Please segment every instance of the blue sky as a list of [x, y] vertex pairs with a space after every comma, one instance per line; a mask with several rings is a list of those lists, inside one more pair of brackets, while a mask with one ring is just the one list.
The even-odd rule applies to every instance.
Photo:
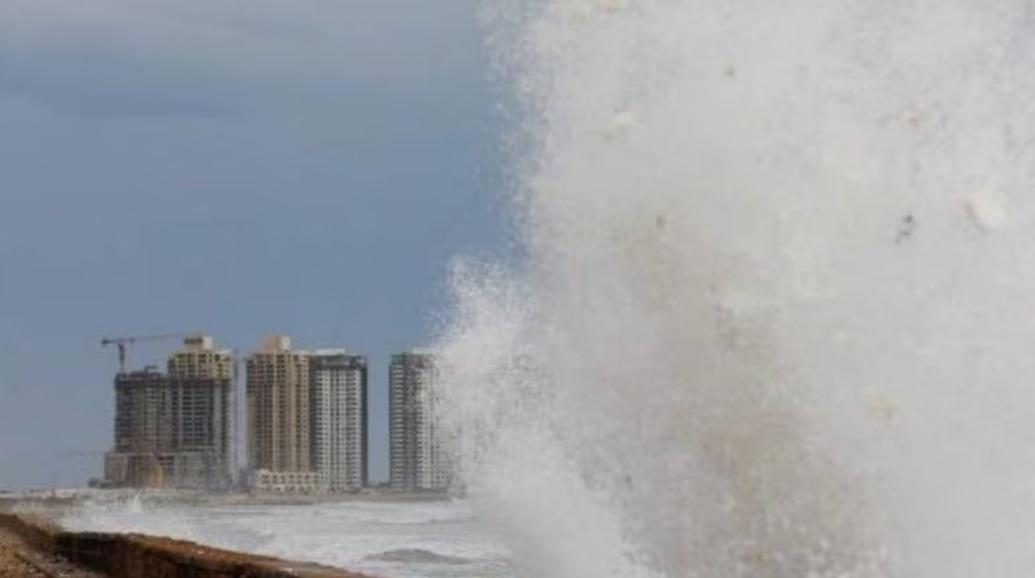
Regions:
[[[205, 330], [225, 346], [248, 352], [271, 330], [291, 334], [302, 347], [344, 346], [371, 356], [373, 476], [385, 476], [385, 367], [389, 353], [426, 343], [443, 314], [448, 263], [455, 254], [499, 255], [506, 252], [504, 201], [500, 195], [498, 90], [488, 82], [475, 1], [425, 2], [414, 0], [213, 0], [205, 2], [106, 0], [3, 0], [0, 4], [0, 488], [75, 485], [101, 473], [101, 453], [111, 445], [114, 352], [99, 348], [101, 336]], [[157, 361], [174, 343], [137, 348], [136, 362]]]

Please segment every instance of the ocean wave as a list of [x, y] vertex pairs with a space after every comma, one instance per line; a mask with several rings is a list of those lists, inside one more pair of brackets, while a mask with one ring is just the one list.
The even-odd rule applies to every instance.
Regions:
[[428, 550], [416, 548], [402, 548], [389, 550], [368, 556], [364, 559], [365, 561], [388, 562], [394, 562], [412, 564], [433, 564], [456, 565], [466, 564], [472, 561], [463, 557], [439, 554]]

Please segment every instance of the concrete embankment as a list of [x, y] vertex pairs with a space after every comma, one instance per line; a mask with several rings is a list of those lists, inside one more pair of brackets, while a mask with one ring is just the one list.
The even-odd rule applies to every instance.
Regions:
[[66, 531], [42, 519], [27, 515], [0, 511], [0, 530], [17, 536], [26, 547], [58, 557], [78, 566], [116, 578], [371, 578], [364, 575], [314, 564], [289, 562], [272, 558], [239, 553], [204, 546], [190, 542], [141, 535]]

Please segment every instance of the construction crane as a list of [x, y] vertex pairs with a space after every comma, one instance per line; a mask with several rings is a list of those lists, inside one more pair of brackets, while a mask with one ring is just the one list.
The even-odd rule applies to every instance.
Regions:
[[114, 345], [118, 348], [119, 374], [125, 374], [130, 363], [129, 359], [130, 347], [134, 344], [140, 342], [182, 338], [187, 337], [189, 334], [163, 334], [159, 335], [104, 338], [100, 341], [103, 347]]

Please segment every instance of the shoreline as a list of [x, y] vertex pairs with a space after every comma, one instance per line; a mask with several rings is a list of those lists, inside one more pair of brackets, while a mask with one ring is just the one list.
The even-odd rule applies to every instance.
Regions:
[[369, 575], [318, 564], [292, 561], [216, 548], [189, 541], [131, 533], [89, 532], [75, 532], [64, 529], [55, 522], [63, 508], [74, 506], [78, 500], [58, 496], [23, 500], [5, 496], [0, 498], [0, 578], [62, 576], [73, 578], [173, 578], [185, 577], [198, 578], [374, 578]]
[[137, 500], [146, 505], [196, 507], [201, 508], [215, 506], [230, 508], [241, 508], [271, 506], [314, 506], [324, 504], [359, 503], [426, 503], [454, 501], [460, 497], [439, 493], [364, 492], [345, 494], [320, 494], [316, 495], [288, 494], [218, 493], [196, 490], [143, 489], [73, 489], [35, 490], [17, 493], [0, 493], [0, 512], [6, 511], [40, 517], [57, 524], [64, 513], [79, 506], [93, 502], [125, 504]]

